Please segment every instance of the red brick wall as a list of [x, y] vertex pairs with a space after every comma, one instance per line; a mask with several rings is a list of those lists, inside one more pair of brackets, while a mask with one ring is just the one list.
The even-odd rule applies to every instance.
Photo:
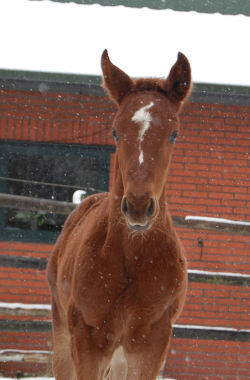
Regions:
[[[249, 342], [240, 342], [209, 340], [173, 338], [170, 347], [163, 374], [167, 377], [179, 380], [245, 380], [249, 379]], [[51, 350], [51, 333], [45, 333], [1, 333], [0, 331], [0, 339], [3, 343], [5, 349], [15, 347], [20, 349], [37, 350]], [[13, 363], [1, 363], [0, 374], [2, 370], [6, 376], [12, 376], [21, 369], [24, 372], [39, 374], [48, 374], [51, 368], [50, 363], [46, 364], [39, 364], [29, 363], [24, 365]]]
[[[178, 228], [177, 230], [186, 250], [190, 268], [194, 269], [215, 271], [226, 272], [250, 273], [250, 263], [249, 259], [250, 245], [250, 236], [246, 236], [234, 234], [222, 233], [214, 231], [196, 230], [188, 228]], [[203, 239], [203, 248], [198, 246], [198, 239]]]
[[84, 96], [68, 94], [49, 94], [44, 95], [38, 92], [30, 92], [7, 90], [0, 90], [0, 113], [1, 117], [0, 132], [0, 139], [46, 142], [89, 144], [110, 144], [114, 142], [111, 136], [110, 124], [115, 110], [112, 104], [106, 101], [106, 98], [100, 96], [96, 97], [89, 95]]
[[249, 343], [243, 342], [231, 342], [211, 340], [179, 339], [173, 339], [170, 348], [165, 369], [165, 375], [171, 378], [182, 380], [237, 380], [249, 379]]
[[[181, 324], [189, 324], [209, 326], [229, 327], [238, 328], [249, 328], [249, 299], [248, 288], [243, 286], [189, 282], [188, 293], [184, 310], [178, 322]], [[45, 271], [41, 270], [18, 268], [10, 268], [0, 268], [0, 302], [13, 302], [49, 304], [50, 298], [45, 276]], [[0, 254], [7, 254], [19, 256], [48, 258], [53, 246], [48, 245], [24, 243], [7, 243], [0, 242]]]
[[250, 142], [249, 138], [250, 126], [250, 107], [213, 104], [188, 103], [184, 108], [181, 119], [181, 132], [175, 149], [168, 182], [167, 196], [173, 214], [185, 215], [190, 214], [205, 215], [238, 220], [250, 220], [249, 188]]
[[[181, 132], [175, 147], [167, 188], [167, 200], [174, 215], [201, 214], [243, 220], [250, 220], [249, 172], [250, 144], [249, 136], [250, 128], [250, 107], [215, 104], [188, 103], [184, 108], [181, 118]], [[30, 92], [7, 90], [0, 90], [0, 97], [0, 139], [88, 144], [113, 144], [113, 139], [111, 135], [111, 123], [116, 109], [105, 97], [88, 95], [56, 94], [48, 94], [44, 95], [37, 92]]]
[[[46, 281], [45, 271], [33, 269], [8, 267], [0, 267], [0, 302], [13, 302], [46, 304], [50, 303], [48, 287]], [[42, 258], [48, 258], [52, 249], [52, 245], [13, 242], [0, 242], [0, 255], [7, 255], [31, 257]]]
[[[249, 137], [250, 127], [250, 107], [221, 104], [188, 103], [184, 108], [181, 118], [181, 132], [176, 144], [166, 190], [166, 198], [173, 216], [199, 215], [250, 221], [249, 161], [250, 143]], [[0, 95], [0, 139], [86, 144], [113, 144], [110, 127], [115, 111], [114, 106], [103, 96], [60, 94], [1, 90]], [[246, 379], [250, 369], [246, 359], [247, 343], [239, 342], [183, 339], [177, 338], [172, 341], [166, 368], [166, 375], [179, 379]], [[190, 282], [185, 310], [177, 323], [242, 328], [249, 328], [249, 298], [246, 287], [227, 285]], [[249, 251], [250, 245], [249, 236], [200, 230], [196, 231], [191, 228], [177, 228], [187, 252], [189, 268], [212, 271], [250, 273]], [[49, 296], [44, 271], [15, 268], [0, 268], [0, 302], [49, 303]], [[0, 254], [18, 255], [45, 258], [49, 256], [52, 246], [43, 244], [8, 242], [0, 242]], [[21, 337], [19, 333], [3, 333], [2, 348], [27, 347], [31, 349], [35, 347], [51, 348], [51, 341], [47, 334], [38, 335], [30, 334]], [[110, 184], [112, 183], [114, 155], [111, 157]], [[198, 239], [203, 239], [203, 249], [198, 244]]]
[[[52, 338], [51, 333], [39, 332], [6, 332], [0, 332], [1, 349], [8, 349], [25, 350], [52, 351]], [[17, 375], [27, 376], [27, 375], [43, 375], [43, 376], [51, 374], [51, 367], [50, 360], [46, 363], [34, 363], [33, 361], [24, 363], [9, 361], [0, 363], [0, 375], [8, 376], [13, 377]]]
[[[180, 380], [192, 379], [196, 380], [205, 379], [220, 380], [248, 379], [249, 369], [249, 342], [242, 342], [194, 339], [173, 338], [169, 350], [164, 372], [166, 376]], [[11, 349], [14, 347], [21, 350], [52, 350], [51, 339], [51, 333], [32, 332], [28, 334], [25, 332], [0, 332], [0, 340], [4, 349]], [[3, 365], [0, 371], [4, 369], [6, 375], [12, 374], [19, 369], [17, 365], [7, 363]], [[43, 366], [39, 365], [33, 365], [32, 372], [43, 373], [50, 368], [49, 364]], [[24, 372], [26, 367], [21, 367]]]

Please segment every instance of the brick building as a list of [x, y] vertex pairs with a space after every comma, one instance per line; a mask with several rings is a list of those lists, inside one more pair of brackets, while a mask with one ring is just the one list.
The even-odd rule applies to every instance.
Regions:
[[[250, 266], [249, 257], [249, 225], [237, 231], [201, 229], [183, 222], [186, 215], [215, 217], [241, 221], [250, 221], [249, 162], [250, 90], [246, 87], [195, 84], [190, 101], [185, 105], [181, 117], [181, 132], [176, 143], [167, 185], [166, 198], [182, 241], [186, 249], [189, 265], [189, 288], [185, 308], [176, 326], [164, 372], [166, 376], [179, 379], [247, 379], [249, 375], [249, 295], [248, 291]], [[71, 201], [74, 190], [80, 187], [91, 193], [96, 190], [108, 191], [112, 183], [114, 149], [111, 125], [115, 112], [115, 107], [106, 97], [100, 85], [100, 78], [95, 77], [0, 71], [0, 193], [5, 193], [51, 199]], [[50, 301], [45, 275], [46, 262], [65, 217], [61, 215], [53, 215], [40, 211], [25, 211], [5, 207], [2, 202], [0, 212], [0, 335], [1, 348], [6, 356], [14, 349], [20, 350], [21, 358], [33, 352], [42, 355], [34, 365], [34, 359], [0, 362], [0, 374], [11, 375], [18, 373], [44, 373], [48, 371], [51, 347], [50, 318], [48, 310], [41, 307], [36, 310], [34, 304], [48, 305]], [[23, 304], [13, 309], [17, 302]]]
[[[116, 108], [106, 97], [97, 77], [0, 70], [0, 376], [44, 375], [50, 373], [51, 344], [50, 299], [45, 276], [46, 262], [67, 215], [48, 212], [42, 207], [29, 208], [11, 204], [17, 200], [3, 198], [5, 194], [58, 201], [71, 202], [73, 192], [77, 189], [85, 189], [89, 195], [96, 191], [108, 191], [112, 184], [115, 147], [110, 129]], [[250, 245], [250, 224], [237, 224], [233, 226], [226, 223], [211, 224], [206, 222], [190, 223], [185, 220], [185, 216], [201, 216], [246, 222], [250, 222], [250, 159], [250, 87], [244, 87], [203, 84], [195, 84], [191, 98], [182, 111], [180, 134], [176, 143], [167, 185], [166, 199], [180, 237], [186, 250], [189, 266], [189, 284], [185, 308], [174, 329], [170, 348], [163, 372], [164, 376], [180, 380], [216, 380], [249, 379], [250, 367], [249, 361], [250, 337], [249, 323]], [[98, 0], [98, 4], [163, 9], [169, 8], [176, 11], [195, 11], [203, 13], [240, 14], [250, 16], [249, 2], [183, 0], [179, 1], [131, 0]], [[79, 4], [93, 4], [93, 0], [74, 0]], [[66, 4], [68, 0], [55, 0]]]

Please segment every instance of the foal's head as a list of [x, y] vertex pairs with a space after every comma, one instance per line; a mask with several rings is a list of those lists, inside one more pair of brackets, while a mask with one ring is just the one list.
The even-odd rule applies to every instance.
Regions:
[[178, 58], [167, 79], [141, 79], [133, 80], [125, 73], [111, 63], [106, 49], [102, 56], [102, 67], [104, 79], [104, 85], [113, 101], [119, 106], [113, 125], [113, 132], [117, 147], [117, 157], [123, 185], [123, 198], [121, 204], [121, 209], [130, 228], [137, 230], [145, 230], [149, 228], [159, 213], [159, 203], [161, 196], [164, 196], [164, 187], [174, 144], [179, 128], [179, 120], [178, 115], [184, 100], [188, 97], [191, 86], [191, 70], [188, 60], [182, 53], [178, 53]]

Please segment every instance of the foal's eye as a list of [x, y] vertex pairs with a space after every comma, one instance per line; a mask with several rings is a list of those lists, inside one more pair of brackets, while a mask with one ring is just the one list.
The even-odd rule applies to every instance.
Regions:
[[174, 143], [178, 135], [178, 132], [176, 131], [174, 131], [171, 135], [169, 139], [169, 140], [172, 144], [173, 141]]
[[112, 129], [112, 133], [116, 141], [120, 140], [119, 139], [119, 137], [116, 130], [114, 129]]

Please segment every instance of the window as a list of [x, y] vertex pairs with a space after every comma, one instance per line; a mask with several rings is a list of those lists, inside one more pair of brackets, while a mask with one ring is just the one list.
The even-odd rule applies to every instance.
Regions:
[[[110, 158], [110, 154], [114, 148], [110, 146], [97, 146], [33, 143], [1, 142], [0, 147], [0, 192], [10, 194], [72, 202], [72, 196], [75, 190], [80, 189], [85, 189], [88, 195], [95, 192], [108, 191]], [[61, 229], [67, 216], [61, 215], [56, 215], [37, 210], [38, 211], [20, 210], [11, 208], [5, 209], [0, 210], [0, 239], [8, 238], [41, 241], [54, 241]]]

